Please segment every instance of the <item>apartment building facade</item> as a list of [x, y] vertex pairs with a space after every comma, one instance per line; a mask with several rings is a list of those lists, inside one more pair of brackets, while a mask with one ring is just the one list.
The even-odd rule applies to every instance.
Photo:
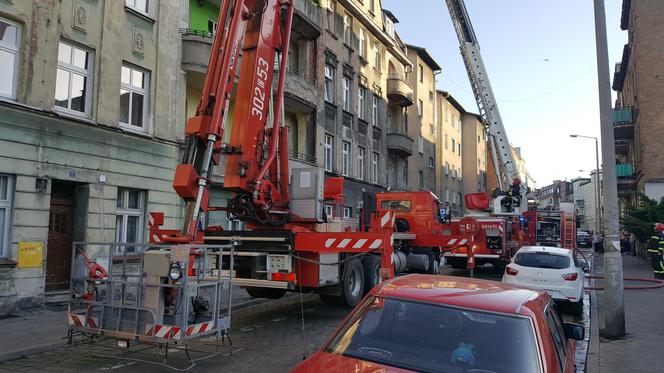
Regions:
[[[408, 168], [408, 158], [412, 153], [413, 140], [405, 134], [406, 119], [405, 110], [413, 104], [412, 90], [407, 83], [406, 75], [411, 69], [405, 46], [395, 31], [396, 17], [388, 11], [381, 9], [381, 1], [324, 0], [323, 5], [324, 31], [321, 37], [319, 73], [323, 81], [321, 95], [323, 99], [321, 136], [317, 138], [323, 153], [321, 158], [326, 177], [344, 176], [345, 180], [344, 189], [345, 202], [341, 214], [345, 217], [359, 217], [363, 192], [374, 193], [384, 190], [405, 188], [405, 173]], [[326, 205], [326, 214], [331, 214], [332, 206]]]
[[462, 169], [463, 173], [462, 184], [462, 194], [465, 195], [469, 193], [486, 192], [487, 188], [487, 133], [479, 115], [467, 112], [462, 114]]
[[63, 0], [59, 1], [0, 1], [0, 122], [0, 315], [42, 304], [48, 296], [68, 290], [73, 241], [145, 242], [147, 211], [164, 211], [167, 224], [175, 226], [181, 217], [181, 205], [171, 186], [173, 172], [178, 160], [178, 141], [182, 139], [184, 126], [179, 98], [182, 94], [179, 75], [181, 38], [178, 32], [181, 8], [167, 2]]
[[662, 38], [661, 25], [664, 20], [664, 8], [661, 1], [653, 0], [634, 1], [623, 0], [622, 6], [621, 29], [628, 31], [628, 43], [624, 47], [621, 61], [616, 65], [613, 82], [613, 88], [617, 93], [614, 110], [614, 129], [616, 160], [616, 169], [621, 212], [628, 205], [637, 204], [636, 193], [643, 193], [649, 197], [658, 200], [664, 196], [664, 162], [662, 158], [661, 144], [664, 137], [664, 113], [661, 109], [661, 103], [664, 98], [664, 66], [661, 62], [664, 58], [664, 38]]
[[435, 97], [437, 108], [437, 130], [436, 153], [439, 155], [437, 193], [442, 203], [446, 205], [453, 216], [463, 215], [463, 185], [462, 181], [463, 175], [462, 148], [462, 116], [465, 111], [461, 104], [448, 92], [437, 90]]
[[436, 75], [442, 70], [425, 48], [413, 45], [407, 45], [408, 57], [413, 67], [413, 71], [409, 76], [409, 83], [413, 90], [414, 107], [408, 111], [408, 134], [415, 142], [416, 150], [409, 160], [408, 185], [412, 190], [428, 190], [436, 193], [436, 175], [438, 160], [436, 156], [437, 128], [437, 110], [435, 97], [436, 87]]

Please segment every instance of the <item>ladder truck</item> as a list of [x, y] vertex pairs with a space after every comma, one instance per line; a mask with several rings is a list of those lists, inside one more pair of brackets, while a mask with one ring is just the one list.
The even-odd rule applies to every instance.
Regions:
[[[342, 221], [326, 221], [318, 216], [303, 218], [291, 210], [296, 188], [291, 185], [288, 152], [288, 131], [283, 122], [284, 88], [289, 43], [295, 0], [224, 0], [220, 6], [219, 27], [213, 40], [212, 51], [199, 105], [195, 116], [188, 119], [186, 126], [186, 146], [182, 161], [176, 168], [173, 184], [175, 191], [186, 203], [184, 226], [180, 229], [164, 229], [164, 213], [154, 212], [150, 214], [149, 233], [151, 242], [171, 244], [235, 244], [233, 283], [245, 287], [252, 297], [279, 298], [289, 291], [317, 292], [325, 302], [354, 306], [372, 286], [403, 271], [406, 265], [394, 246], [395, 211], [367, 211], [361, 224], [346, 224]], [[214, 166], [224, 166], [223, 189], [234, 194], [226, 206], [210, 206], [210, 185]], [[224, 211], [230, 219], [246, 222], [246, 230], [224, 230], [220, 227], [205, 226], [205, 215]], [[316, 186], [320, 169], [316, 167], [308, 174], [293, 178]], [[340, 190], [325, 190], [325, 195], [343, 195], [342, 186]], [[458, 234], [468, 240], [472, 238], [471, 230]], [[337, 187], [343, 183], [330, 183], [330, 188]]]

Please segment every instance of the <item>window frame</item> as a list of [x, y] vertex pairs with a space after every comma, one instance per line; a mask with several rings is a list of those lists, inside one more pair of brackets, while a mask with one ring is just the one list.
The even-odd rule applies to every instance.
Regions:
[[374, 42], [373, 47], [373, 66], [376, 70], [380, 71], [381, 69], [380, 56], [380, 49], [378, 43], [379, 42]]
[[366, 59], [366, 36], [363, 28], [360, 27], [359, 32], [359, 38], [358, 44], [359, 52], [359, 56], [365, 59]]
[[336, 71], [335, 67], [329, 64], [325, 64], [324, 71], [324, 100], [333, 104], [334, 104], [335, 100], [335, 83], [334, 85]]
[[359, 86], [358, 91], [358, 101], [357, 105], [358, 117], [363, 120], [365, 119], [366, 115], [366, 100], [367, 90], [365, 87]]
[[371, 183], [377, 184], [378, 182], [378, 168], [380, 160], [379, 157], [380, 157], [378, 152], [373, 152], [372, 157]]
[[[146, 2], [146, 9], [142, 10], [136, 7], [136, 0], [125, 0], [125, 7], [140, 14], [144, 15], [150, 18], [152, 18], [154, 4], [152, 0], [145, 0]], [[129, 4], [130, 2], [134, 5]]]
[[[58, 55], [57, 59], [55, 83], [55, 90], [56, 92], [58, 83], [57, 76], [57, 71], [61, 69], [69, 73], [67, 107], [59, 106], [55, 104], [55, 91], [54, 93], [54, 102], [53, 110], [77, 116], [87, 117], [91, 116], [93, 101], [93, 92], [94, 86], [93, 82], [94, 76], [94, 61], [95, 55], [93, 50], [86, 47], [83, 47], [76, 43], [64, 39], [60, 39], [57, 45], [64, 44], [71, 48], [70, 61], [73, 61], [74, 53], [76, 49], [80, 50], [88, 54], [88, 69], [83, 69], [70, 63], [61, 62]], [[85, 104], [84, 111], [75, 110], [70, 108], [72, 99], [72, 83], [74, 74], [82, 75], [86, 78], [85, 91]]]
[[423, 65], [419, 64], [418, 63], [419, 80], [420, 83], [423, 83], [424, 73]]
[[345, 76], [342, 79], [342, 107], [344, 111], [350, 112], [351, 104], [351, 80], [349, 77]]
[[372, 115], [371, 122], [372, 126], [374, 126], [378, 127], [379, 105], [379, 99], [378, 95], [374, 94], [372, 96]]
[[[131, 123], [122, 122], [119, 117], [118, 120], [120, 127], [127, 130], [140, 133], [148, 133], [150, 128], [148, 121], [150, 109], [150, 102], [149, 98], [150, 88], [150, 71], [129, 63], [123, 62], [121, 68], [130, 68], [130, 82], [126, 83], [122, 82], [122, 76], [120, 76], [121, 86], [119, 99], [121, 100], [122, 90], [128, 91], [130, 95], [129, 99], [128, 114], [128, 121], [131, 122], [133, 100], [132, 99], [134, 93], [143, 95], [143, 107], [144, 109], [142, 115], [143, 126], [141, 127], [135, 125]], [[133, 75], [133, 71], [143, 72], [144, 88], [139, 88], [132, 85]]]
[[350, 219], [352, 216], [352, 211], [351, 207], [345, 206], [344, 206], [342, 210], [342, 218], [345, 219]]
[[[14, 202], [14, 177], [10, 174], [0, 173], [0, 180], [5, 179], [6, 181], [6, 187], [7, 199], [0, 199], [0, 210], [5, 210], [5, 219], [4, 226], [0, 226], [3, 234], [3, 240], [0, 241], [0, 258], [9, 258], [10, 254], [10, 244], [11, 242], [10, 237], [12, 222]], [[0, 198], [2, 198], [1, 194]]]
[[419, 189], [424, 189], [424, 174], [422, 170], [419, 170], [418, 173]]
[[[141, 244], [145, 242], [145, 217], [147, 209], [147, 191], [140, 189], [118, 187], [118, 200], [116, 200], [116, 213], [115, 211], [116, 220], [115, 235], [117, 243], [127, 243], [127, 224], [130, 216], [136, 216], [138, 217], [136, 237], [137, 236], [136, 244]], [[139, 192], [139, 208], [135, 209], [128, 207], [129, 195], [131, 191]], [[122, 225], [123, 231], [120, 236], [118, 234], [117, 217], [122, 215]], [[122, 193], [124, 202], [122, 207], [117, 207], [117, 203], [120, 197], [120, 193]], [[127, 252], [134, 252], [134, 248], [127, 247]], [[118, 248], [122, 251], [121, 247]]]
[[[560, 319], [551, 303], [549, 303], [545, 308], [544, 313], [547, 326], [549, 330], [549, 336], [554, 347], [561, 371], [565, 371], [567, 360], [566, 355], [567, 353], [566, 348], [567, 343], [563, 328], [562, 327]], [[560, 338], [559, 342], [555, 339], [554, 333], [558, 334]], [[553, 325], [550, 325], [552, 321]]]
[[357, 176], [359, 180], [364, 180], [365, 178], [365, 165], [364, 160], [366, 152], [366, 150], [364, 147], [358, 146], [358, 169]]
[[11, 74], [12, 82], [12, 91], [10, 96], [0, 94], [0, 100], [10, 100], [15, 101], [17, 97], [19, 74], [20, 55], [21, 45], [22, 29], [20, 24], [11, 21], [0, 16], [0, 21], [16, 28], [16, 43], [13, 45], [0, 41], [0, 50], [14, 55], [14, 63], [13, 70]]
[[418, 138], [418, 152], [421, 154], [425, 153], [424, 152], [424, 137], [421, 135], [419, 135]]
[[418, 104], [417, 108], [418, 112], [418, 117], [422, 118], [423, 116], [423, 101], [420, 99], [418, 99]]
[[352, 46], [352, 27], [353, 21], [352, 17], [349, 12], [344, 12], [343, 25], [344, 23], [343, 36], [343, 41], [348, 47]]
[[350, 175], [351, 169], [351, 143], [347, 141], [342, 141], [342, 175], [347, 177]]
[[331, 135], [325, 133], [324, 152], [324, 171], [332, 172], [334, 167], [334, 137]]

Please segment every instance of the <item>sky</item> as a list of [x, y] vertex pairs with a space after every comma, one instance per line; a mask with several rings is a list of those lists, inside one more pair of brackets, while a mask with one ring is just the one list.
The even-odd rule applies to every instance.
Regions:
[[[569, 180], [581, 176], [588, 177], [589, 171], [595, 168], [595, 152], [593, 139], [569, 138], [570, 134], [600, 137], [593, 0], [464, 0], [478, 40], [489, 77], [510, 142], [520, 148], [528, 169], [538, 187], [546, 186], [554, 180]], [[382, 8], [392, 11], [399, 20], [397, 31], [404, 42], [426, 48], [443, 70], [437, 80], [437, 88], [448, 91], [470, 112], [478, 112], [458, 46], [458, 42], [444, 0], [382, 0]], [[627, 32], [619, 29], [622, 0], [605, 0], [611, 81], [615, 63], [621, 60], [623, 46], [627, 41]]]

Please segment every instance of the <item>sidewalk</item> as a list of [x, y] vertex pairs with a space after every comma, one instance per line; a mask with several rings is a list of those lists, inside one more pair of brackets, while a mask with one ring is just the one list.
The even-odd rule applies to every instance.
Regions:
[[[603, 324], [602, 305], [602, 291], [591, 291], [591, 337], [587, 363], [587, 373], [611, 373], [615, 372], [648, 373], [662, 370], [664, 366], [664, 355], [660, 352], [664, 342], [664, 325], [662, 321], [664, 305], [664, 288], [650, 290], [624, 290], [624, 296], [626, 329], [627, 335], [621, 340], [609, 340], [599, 337], [599, 331]], [[624, 277], [653, 278], [653, 273], [649, 263], [640, 258], [631, 256], [623, 256], [623, 265]], [[602, 255], [594, 259], [595, 274], [602, 275]], [[639, 285], [635, 282], [626, 282], [626, 285]]]
[[22, 312], [4, 319], [0, 320], [0, 329], [4, 338], [0, 338], [0, 362], [50, 350], [67, 343], [67, 333], [68, 329], [67, 318], [67, 312], [63, 310], [53, 310], [46, 308], [35, 310]]

